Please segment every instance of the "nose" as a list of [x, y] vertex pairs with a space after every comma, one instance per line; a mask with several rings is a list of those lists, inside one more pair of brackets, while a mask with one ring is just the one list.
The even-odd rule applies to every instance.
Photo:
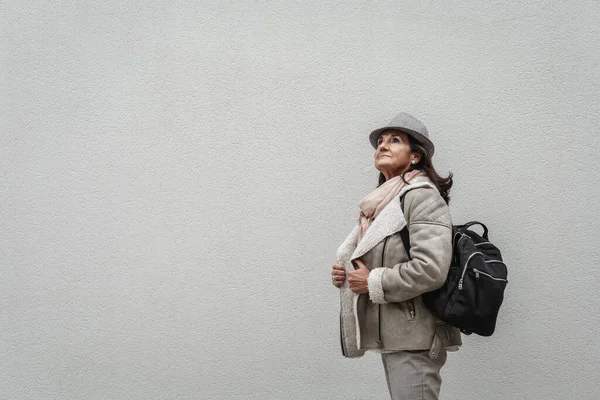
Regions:
[[378, 149], [387, 149], [388, 147], [388, 142], [385, 140], [381, 140], [381, 141], [378, 146]]

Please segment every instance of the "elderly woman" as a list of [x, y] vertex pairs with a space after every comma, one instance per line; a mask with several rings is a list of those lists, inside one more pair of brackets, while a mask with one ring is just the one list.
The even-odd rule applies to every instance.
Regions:
[[[375, 149], [374, 160], [376, 169], [380, 171], [379, 186], [359, 202], [360, 211], [357, 225], [337, 251], [337, 263], [332, 267], [332, 283], [341, 290], [341, 342], [343, 355], [347, 357], [361, 357], [367, 349], [380, 352], [391, 398], [395, 400], [404, 399], [438, 399], [441, 383], [440, 370], [446, 360], [447, 350], [454, 350], [462, 343], [459, 330], [445, 324], [430, 313], [423, 303], [422, 294], [440, 288], [447, 276], [452, 255], [452, 225], [448, 205], [452, 174], [445, 179], [438, 175], [432, 164], [434, 146], [423, 123], [409, 114], [401, 113], [386, 126], [371, 132], [369, 139]], [[403, 239], [410, 241], [409, 252], [405, 249]]]

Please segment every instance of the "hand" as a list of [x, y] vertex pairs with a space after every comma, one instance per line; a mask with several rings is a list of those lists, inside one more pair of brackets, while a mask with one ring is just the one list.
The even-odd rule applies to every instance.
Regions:
[[333, 285], [339, 288], [342, 286], [346, 279], [346, 271], [345, 269], [342, 265], [336, 264], [333, 265], [332, 274], [332, 281]]
[[348, 282], [351, 290], [355, 293], [360, 294], [364, 294], [368, 293], [368, 278], [370, 271], [362, 261], [357, 259], [353, 261], [359, 266], [359, 269], [349, 272], [348, 277]]

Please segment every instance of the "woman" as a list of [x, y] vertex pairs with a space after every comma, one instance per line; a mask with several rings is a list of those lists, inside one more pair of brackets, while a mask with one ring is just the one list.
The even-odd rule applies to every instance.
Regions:
[[[441, 383], [440, 370], [446, 360], [446, 352], [457, 348], [462, 343], [459, 330], [445, 324], [430, 313], [423, 303], [422, 295], [439, 287], [444, 283], [450, 266], [452, 247], [452, 225], [448, 205], [452, 174], [445, 178], [439, 177], [432, 164], [434, 146], [423, 123], [409, 114], [401, 113], [386, 126], [371, 132], [369, 139], [375, 149], [374, 166], [380, 171], [379, 186], [358, 203], [360, 210], [358, 224], [338, 249], [337, 261], [332, 270], [332, 282], [341, 292], [341, 333], [342, 351], [345, 357], [361, 357], [366, 350], [380, 351], [391, 399], [438, 399]], [[410, 243], [410, 255], [405, 249], [402, 239], [406, 226]]]

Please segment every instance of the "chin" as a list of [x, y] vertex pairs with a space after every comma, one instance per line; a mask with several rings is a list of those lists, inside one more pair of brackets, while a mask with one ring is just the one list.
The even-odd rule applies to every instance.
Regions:
[[[393, 164], [389, 162], [390, 160], [385, 160], [382, 162], [381, 160], [375, 163], [375, 168], [381, 172], [382, 172], [382, 168], [389, 167], [393, 166], [391, 165]], [[385, 161], [389, 161], [387, 162]]]

